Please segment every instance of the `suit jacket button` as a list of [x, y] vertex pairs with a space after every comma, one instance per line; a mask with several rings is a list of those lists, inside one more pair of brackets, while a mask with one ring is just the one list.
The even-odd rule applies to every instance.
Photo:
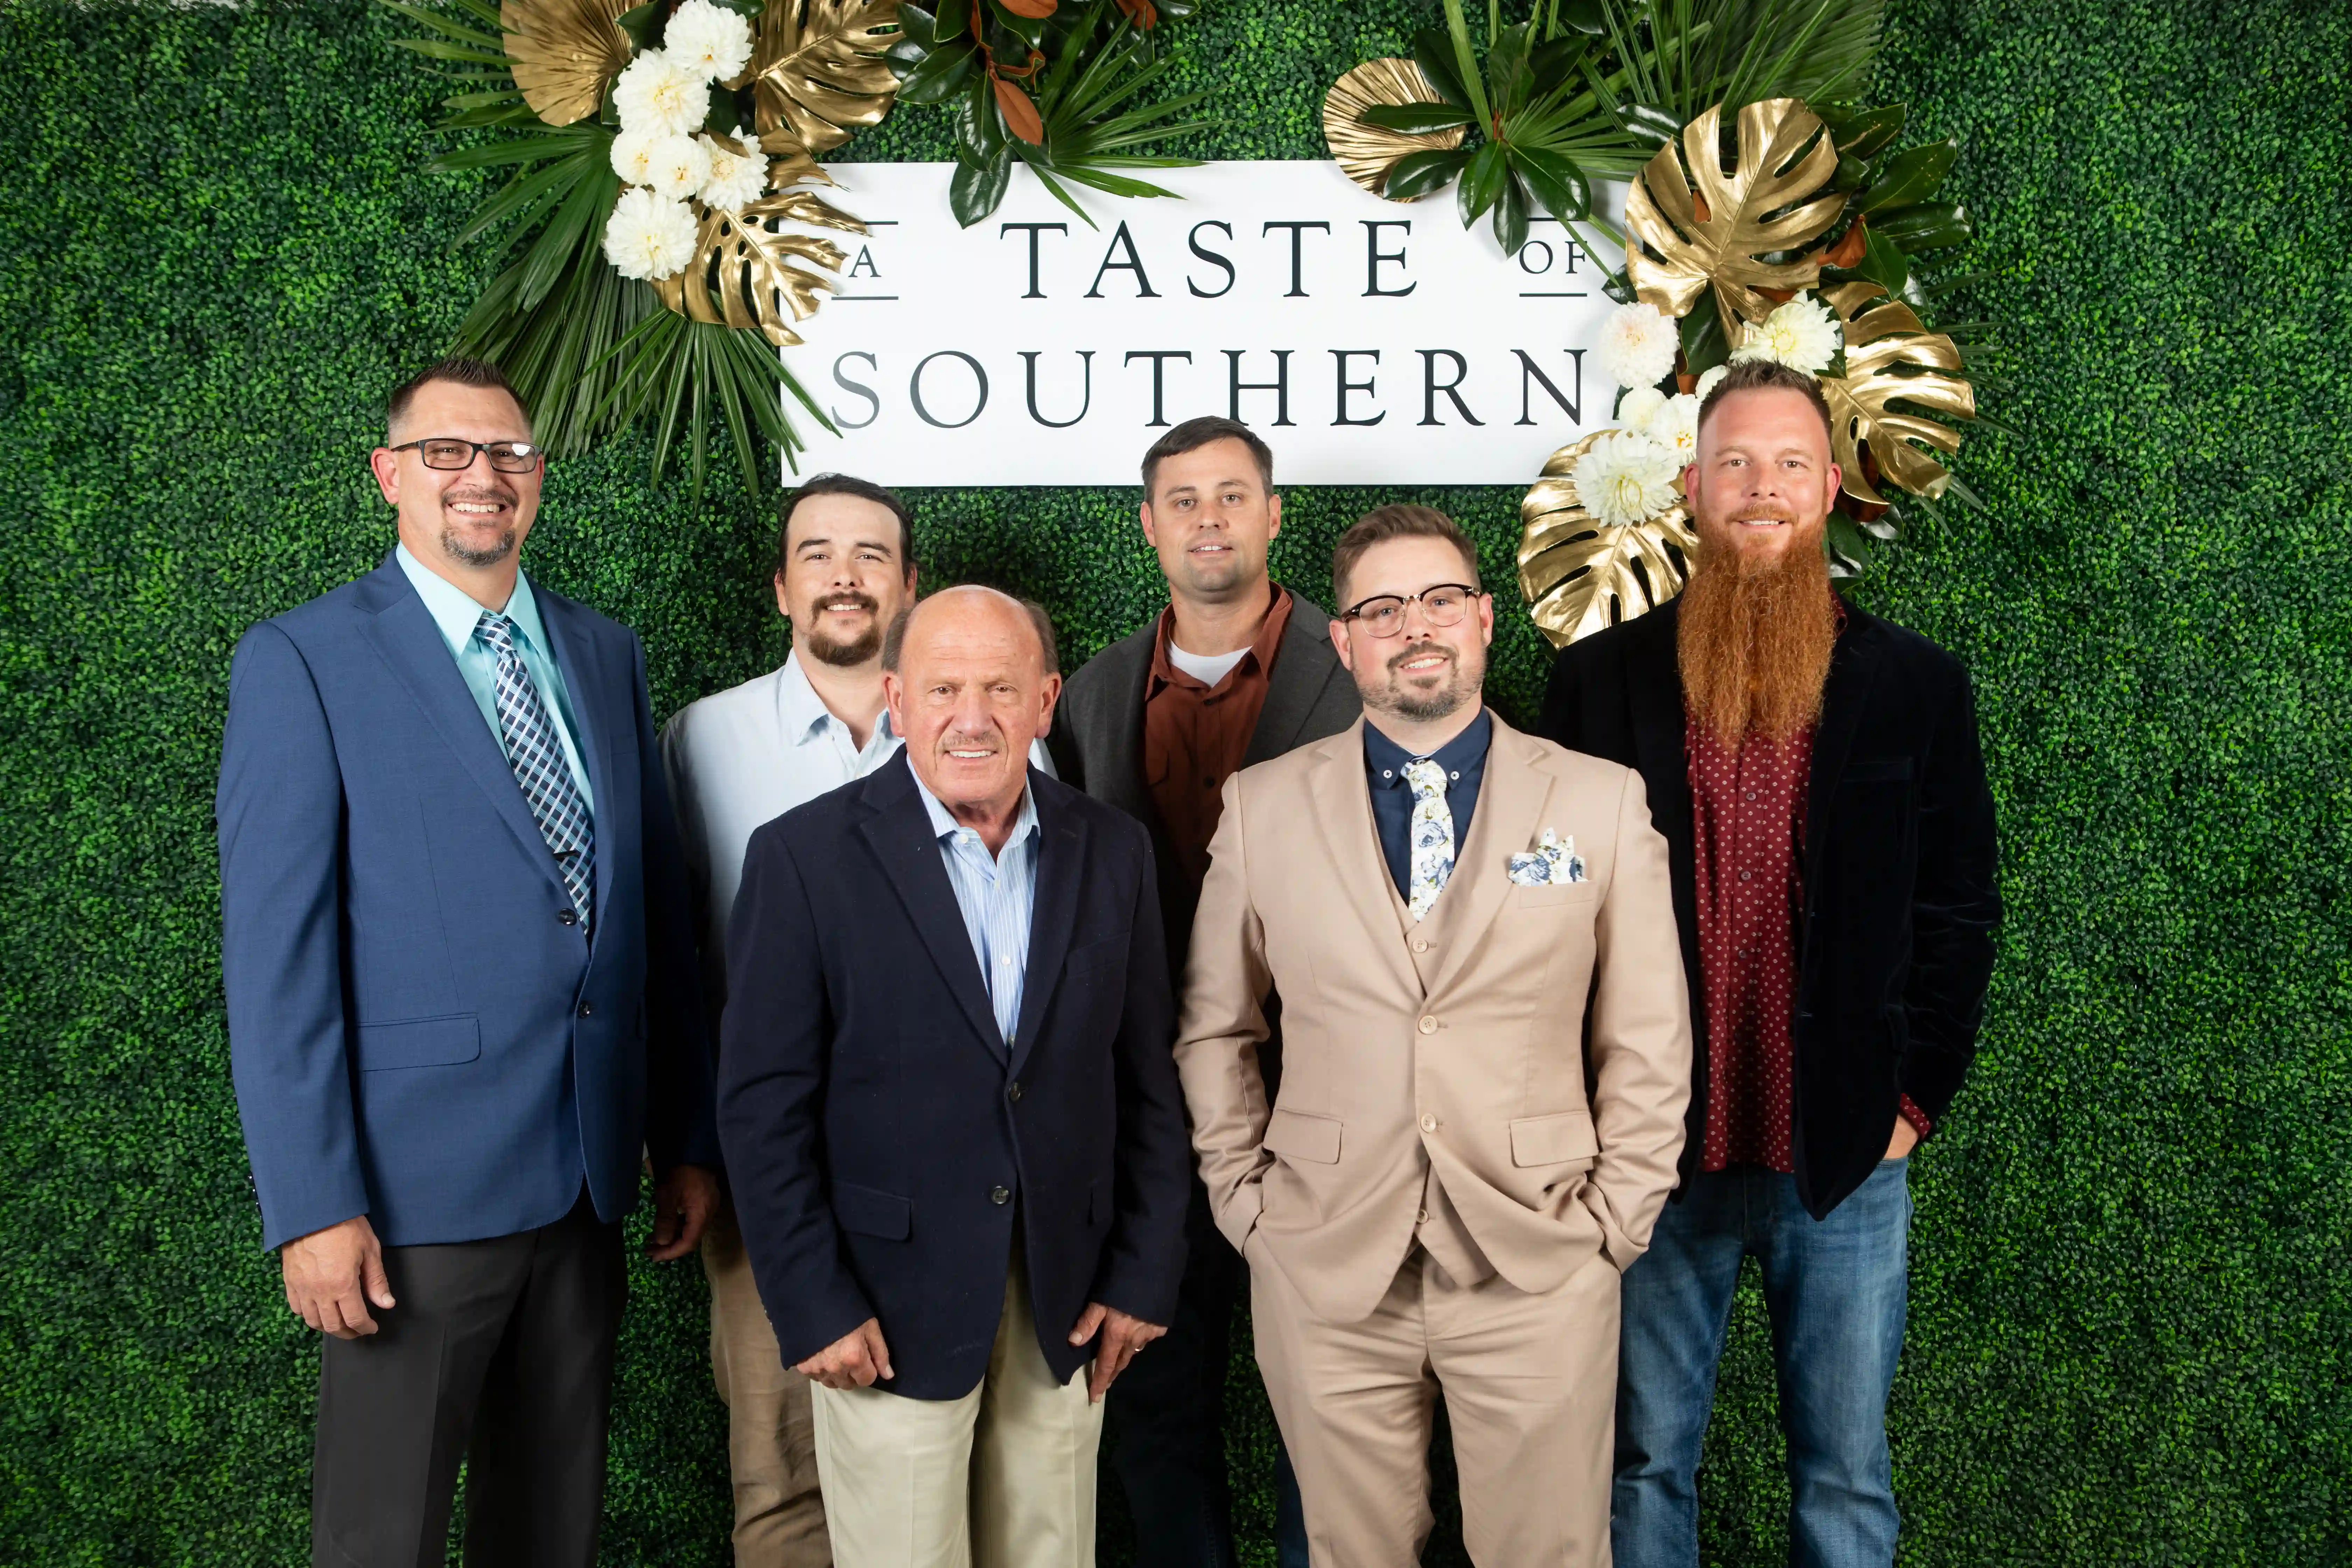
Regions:
[[571, 908], [564, 908], [557, 917], [561, 924], [567, 926], [576, 925], [579, 919], [577, 911]]
[[1433, 1016], [1425, 1016], [1419, 1020], [1418, 1028], [1423, 1035], [1433, 1034], [1438, 1028], [1438, 1020]]
[[1018, 1102], [1022, 1097], [1023, 1088], [1017, 1079], [1009, 1084], [1007, 1090], [1007, 1097], [1010, 1101]]
[[992, 1205], [1003, 1205], [1009, 1202], [1011, 1195], [1009, 1189], [1003, 1185], [997, 1185], [992, 1189], [990, 1195]]
[[592, 1005], [588, 1001], [583, 1001], [579, 1004], [577, 1010], [577, 1016], [581, 1018], [585, 1019], [591, 1017], [593, 1014]]

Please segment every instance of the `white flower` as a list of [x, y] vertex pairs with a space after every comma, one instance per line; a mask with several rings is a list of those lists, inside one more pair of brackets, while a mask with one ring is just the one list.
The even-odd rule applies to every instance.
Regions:
[[623, 131], [614, 138], [611, 153], [612, 168], [625, 184], [643, 185], [653, 184], [656, 150], [667, 137], [642, 130]]
[[1702, 405], [1713, 390], [1728, 374], [1728, 365], [1719, 364], [1701, 374], [1696, 382], [1695, 395]]
[[1841, 338], [1837, 320], [1825, 303], [1801, 293], [1773, 310], [1764, 322], [1746, 324], [1741, 343], [1731, 354], [1732, 361], [1769, 360], [1816, 376], [1828, 369], [1839, 352]]
[[1679, 341], [1676, 322], [1646, 303], [1638, 301], [1616, 308], [1603, 322], [1597, 352], [1600, 368], [1618, 385], [1630, 388], [1654, 385], [1672, 369]]
[[739, 126], [732, 140], [751, 151], [751, 155], [736, 153], [709, 136], [698, 138], [709, 160], [709, 172], [698, 192], [698, 197], [708, 207], [734, 213], [760, 199], [766, 190], [769, 161], [757, 153], [757, 140]]
[[666, 200], [681, 201], [695, 195], [710, 176], [709, 158], [704, 143], [697, 138], [680, 135], [657, 138], [650, 154], [650, 176], [645, 183], [658, 195]]
[[691, 69], [675, 63], [661, 50], [640, 51], [614, 81], [614, 101], [624, 131], [642, 131], [653, 135], [687, 136], [703, 121], [709, 110], [709, 85]]
[[1681, 468], [1668, 448], [1637, 432], [1623, 432], [1600, 437], [1580, 459], [1570, 478], [1579, 501], [1603, 526], [1624, 526], [1640, 522], [1677, 503], [1675, 482]]
[[1666, 396], [1654, 386], [1643, 385], [1626, 391], [1618, 405], [1617, 416], [1623, 428], [1644, 433], [1657, 413], [1666, 405]]
[[604, 247], [607, 258], [626, 278], [656, 280], [675, 275], [692, 260], [698, 228], [690, 210], [683, 202], [663, 199], [648, 188], [633, 186], [622, 192], [607, 222]]
[[1696, 460], [1697, 424], [1702, 398], [1686, 393], [1665, 400], [1642, 428], [1649, 437], [1673, 454], [1678, 469]]
[[663, 52], [679, 66], [698, 75], [704, 81], [730, 79], [741, 72], [749, 62], [753, 45], [750, 25], [742, 16], [703, 0], [685, 0], [671, 16], [664, 34]]

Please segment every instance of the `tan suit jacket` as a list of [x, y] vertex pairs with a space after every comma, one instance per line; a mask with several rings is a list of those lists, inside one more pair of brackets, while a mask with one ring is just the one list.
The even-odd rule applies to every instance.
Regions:
[[[1519, 1291], [1551, 1291], [1600, 1252], [1621, 1272], [1641, 1253], [1675, 1181], [1691, 1077], [1691, 1030], [1664, 840], [1652, 826], [1639, 773], [1511, 730], [1497, 718], [1471, 826], [1445, 890], [1425, 921], [1413, 924], [1385, 867], [1370, 810], [1360, 727], [1241, 772], [1228, 781], [1188, 965], [1177, 1058], [1204, 1181], [1222, 1232], [1240, 1249], [1252, 1238], [1315, 1312], [1337, 1323], [1362, 1321], [1379, 1303], [1419, 1237], [1447, 1265], [1431, 1215]], [[1544, 827], [1574, 843], [1586, 874], [1577, 884], [1521, 886], [1507, 879], [1508, 856], [1532, 849]], [[1269, 991], [1279, 994], [1285, 1045], [1280, 1104], [1269, 1107], [1256, 1060]]]

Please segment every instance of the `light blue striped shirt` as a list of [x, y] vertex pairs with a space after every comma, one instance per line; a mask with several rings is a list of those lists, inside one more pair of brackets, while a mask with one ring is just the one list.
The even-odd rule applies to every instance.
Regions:
[[996, 1019], [1008, 1048], [1012, 1046], [1020, 1014], [1033, 916], [1039, 826], [1032, 793], [1024, 788], [1020, 811], [1002, 851], [992, 858], [977, 832], [960, 824], [917, 775], [917, 787], [940, 842], [950, 880], [989, 992]]

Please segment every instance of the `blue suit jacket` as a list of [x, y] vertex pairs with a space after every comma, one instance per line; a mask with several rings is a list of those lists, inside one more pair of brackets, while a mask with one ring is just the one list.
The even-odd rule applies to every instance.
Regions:
[[700, 1012], [683, 870], [650, 713], [642, 647], [629, 629], [535, 584], [537, 601], [571, 697], [594, 797], [594, 936], [587, 939], [519, 784], [421, 599], [391, 557], [368, 576], [250, 628], [236, 650], [217, 804], [226, 987], [233, 1072], [268, 1247], [362, 1213], [387, 1246], [457, 1242], [516, 1233], [560, 1219], [587, 1186], [600, 1217], [615, 1221], [635, 1205], [641, 1151], [657, 1166], [717, 1163], [708, 1033]]
[[1018, 1206], [1041, 1352], [1065, 1381], [1093, 1352], [1066, 1340], [1090, 1300], [1168, 1324], [1183, 1267], [1191, 1153], [1172, 1055], [1174, 1016], [1150, 842], [1139, 824], [1031, 768], [1028, 776], [1041, 826], [1034, 918], [1021, 1015], [1008, 1053], [910, 768], [900, 759], [761, 826], [751, 837], [727, 938], [730, 992], [721, 1030], [720, 1125], [736, 1209], [784, 1363], [795, 1363], [877, 1317], [897, 1375], [882, 1388], [927, 1400], [961, 1397], [982, 1380], [1002, 1310]]

